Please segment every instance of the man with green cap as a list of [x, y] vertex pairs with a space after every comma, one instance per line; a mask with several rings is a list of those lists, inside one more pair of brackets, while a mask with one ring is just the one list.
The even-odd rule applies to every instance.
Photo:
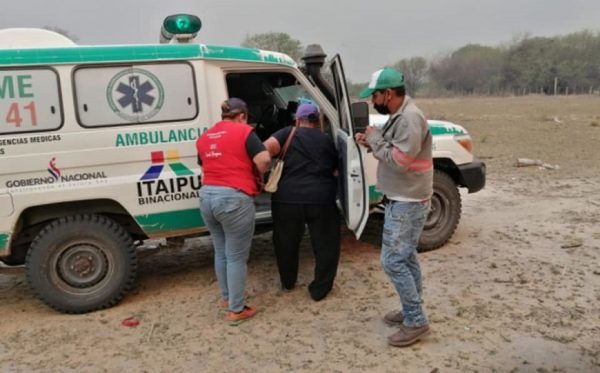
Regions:
[[362, 99], [370, 96], [375, 110], [381, 114], [390, 114], [388, 121], [380, 128], [368, 127], [365, 132], [356, 134], [356, 142], [369, 148], [378, 161], [377, 176], [377, 188], [386, 195], [384, 228], [382, 240], [381, 261], [384, 270], [394, 285], [399, 296], [402, 310], [388, 312], [383, 318], [387, 324], [398, 326], [399, 330], [387, 338], [390, 345], [402, 347], [413, 344], [429, 332], [428, 321], [422, 307], [422, 283], [421, 272], [416, 253], [418, 242], [428, 214], [433, 186], [432, 138], [424, 115], [405, 92], [404, 77], [398, 70], [387, 67], [374, 73], [368, 87], [359, 94]]

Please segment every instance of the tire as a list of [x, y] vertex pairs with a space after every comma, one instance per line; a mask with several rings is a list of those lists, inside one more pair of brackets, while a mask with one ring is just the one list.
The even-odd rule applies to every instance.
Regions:
[[135, 282], [137, 271], [137, 261], [136, 250], [129, 234], [124, 228], [109, 218], [98, 215], [75, 215], [61, 218], [52, 222], [43, 228], [33, 241], [26, 258], [26, 271], [29, 284], [36, 296], [52, 308], [65, 313], [85, 313], [113, 306], [129, 291]]
[[360, 241], [365, 242], [378, 248], [381, 248], [382, 244], [382, 238], [384, 222], [384, 213], [372, 213], [368, 219], [365, 227], [360, 238]]
[[422, 234], [419, 243], [418, 252], [424, 252], [436, 249], [445, 244], [453, 234], [459, 222], [461, 214], [461, 197], [457, 186], [451, 177], [447, 174], [439, 170], [435, 170], [434, 175], [433, 187], [434, 191], [431, 201], [431, 208]]

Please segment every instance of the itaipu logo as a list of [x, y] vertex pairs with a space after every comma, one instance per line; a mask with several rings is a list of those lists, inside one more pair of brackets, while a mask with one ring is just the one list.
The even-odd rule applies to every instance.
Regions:
[[158, 78], [150, 72], [146, 70], [138, 68], [128, 68], [115, 75], [109, 82], [106, 93], [108, 102], [112, 110], [123, 119], [130, 121], [147, 121], [158, 113], [161, 109], [164, 102], [164, 89]]
[[59, 179], [61, 175], [61, 171], [60, 170], [56, 165], [55, 163], [56, 159], [54, 156], [49, 162], [49, 166], [47, 170], [54, 179], [57, 180]]
[[166, 163], [168, 164], [171, 169], [178, 177], [194, 175], [192, 171], [181, 162], [179, 152], [178, 150], [167, 150], [166, 152], [160, 151], [151, 152], [151, 160], [152, 164], [140, 179], [141, 180], [149, 180], [158, 179]]
[[[198, 191], [201, 187], [201, 176], [197, 175], [182, 163], [178, 150], [167, 150], [166, 152], [160, 151], [151, 152], [151, 165], [137, 183], [137, 196], [139, 205], [146, 205], [168, 203], [185, 200], [198, 200], [199, 196]], [[166, 164], [173, 172], [176, 176], [168, 175], [163, 179], [159, 178], [165, 167]]]

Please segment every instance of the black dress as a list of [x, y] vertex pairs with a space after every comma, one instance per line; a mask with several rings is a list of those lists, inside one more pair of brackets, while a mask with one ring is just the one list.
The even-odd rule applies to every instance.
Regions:
[[[334, 173], [338, 164], [337, 152], [331, 137], [323, 133], [317, 128], [298, 127], [290, 144], [284, 160], [284, 167], [277, 191], [272, 196], [272, 211], [274, 223], [273, 240], [282, 287], [289, 290], [295, 286], [298, 274], [299, 246], [307, 225], [309, 230], [315, 261], [314, 279], [309, 286], [309, 291], [313, 300], [321, 300], [327, 295], [333, 286], [340, 255], [340, 216], [335, 202], [337, 183]], [[287, 127], [272, 134], [282, 147], [293, 127]]]

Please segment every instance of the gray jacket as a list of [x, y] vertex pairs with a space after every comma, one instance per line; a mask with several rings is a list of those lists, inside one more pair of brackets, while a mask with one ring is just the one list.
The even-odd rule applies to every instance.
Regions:
[[391, 114], [389, 119], [381, 129], [376, 129], [366, 139], [372, 150], [375, 158], [379, 160], [377, 171], [377, 188], [389, 198], [396, 198], [410, 200], [427, 200], [433, 195], [433, 188], [432, 137], [426, 119], [421, 111], [409, 96], [405, 96], [403, 104], [395, 113]]

